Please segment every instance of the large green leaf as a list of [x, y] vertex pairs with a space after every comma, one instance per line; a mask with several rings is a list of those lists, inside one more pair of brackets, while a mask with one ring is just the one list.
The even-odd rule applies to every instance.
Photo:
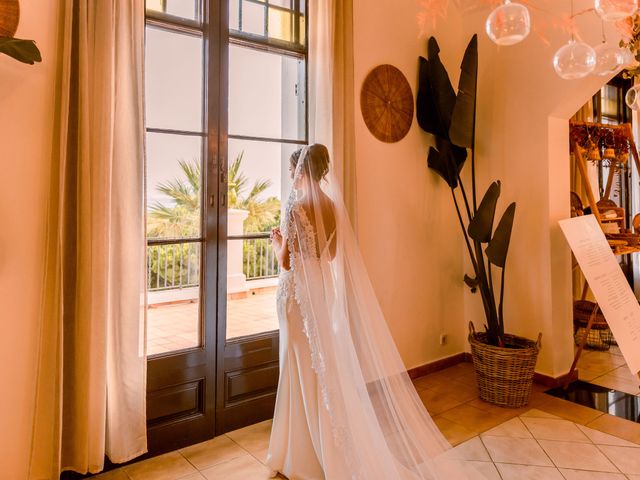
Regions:
[[500, 221], [488, 246], [485, 251], [488, 259], [492, 264], [501, 268], [505, 267], [515, 213], [516, 207], [515, 202], [512, 202], [506, 209]]
[[446, 70], [439, 57], [440, 49], [435, 38], [431, 37], [428, 42], [428, 59], [420, 58], [420, 74], [419, 79], [420, 83], [416, 103], [416, 109], [418, 122], [421, 128], [427, 132], [441, 138], [448, 139], [452, 115], [456, 100], [456, 95]]
[[21, 62], [33, 65], [36, 62], [41, 62], [42, 60], [40, 52], [33, 40], [24, 40], [8, 37], [0, 37], [0, 52], [12, 57]]
[[477, 35], [474, 35], [469, 43], [465, 52], [461, 66], [461, 73], [458, 86], [458, 91], [449, 130], [449, 137], [452, 142], [460, 147], [469, 148], [473, 148], [475, 127], [476, 109], [477, 75], [478, 77], [478, 48]]
[[438, 119], [434, 112], [436, 112], [436, 107], [430, 81], [428, 64], [428, 60], [421, 56], [419, 58], [419, 82], [416, 100], [416, 115], [419, 126], [428, 133], [438, 136], [442, 136], [447, 133], [441, 127]]
[[427, 164], [429, 168], [433, 170], [445, 180], [451, 189], [455, 189], [458, 185], [458, 177], [466, 158], [467, 154], [466, 150], [454, 145], [446, 139], [436, 137], [436, 148], [430, 147]]
[[469, 236], [474, 240], [483, 243], [488, 243], [491, 239], [497, 202], [500, 195], [500, 181], [491, 184], [487, 190], [481, 202], [475, 215], [469, 224], [468, 231]]

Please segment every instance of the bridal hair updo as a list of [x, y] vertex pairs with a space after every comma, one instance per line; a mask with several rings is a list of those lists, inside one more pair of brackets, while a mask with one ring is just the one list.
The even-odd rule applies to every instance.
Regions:
[[300, 157], [305, 148], [297, 150], [291, 155], [290, 160], [291, 165], [294, 170], [297, 166], [299, 161], [303, 162], [303, 166], [307, 168], [315, 182], [320, 182], [328, 174], [330, 160], [328, 150], [323, 144], [313, 144], [307, 148], [305, 157], [301, 160]]

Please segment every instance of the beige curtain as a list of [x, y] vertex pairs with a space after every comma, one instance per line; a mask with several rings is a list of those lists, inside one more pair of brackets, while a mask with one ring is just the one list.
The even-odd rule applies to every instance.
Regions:
[[310, 142], [315, 143], [322, 143], [328, 146], [334, 165], [334, 171], [342, 187], [345, 205], [355, 228], [357, 205], [354, 122], [354, 72], [353, 43], [353, 0], [310, 0], [309, 49], [310, 65], [309, 69], [310, 127]]
[[143, 94], [144, 0], [62, 0], [62, 51], [60, 60], [58, 115], [51, 167], [51, 185], [48, 209], [47, 244], [36, 384], [35, 410], [29, 479], [57, 480], [61, 471], [96, 472], [102, 470], [105, 454], [115, 463], [126, 461], [146, 452], [144, 322], [144, 250], [143, 161], [144, 147]]

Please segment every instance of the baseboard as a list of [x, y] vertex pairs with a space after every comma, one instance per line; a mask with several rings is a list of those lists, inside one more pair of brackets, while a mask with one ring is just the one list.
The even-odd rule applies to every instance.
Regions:
[[466, 361], [470, 361], [470, 355], [466, 352], [462, 352], [449, 357], [444, 358], [416, 367], [409, 369], [407, 372], [410, 378], [414, 379], [445, 369]]
[[[568, 373], [558, 377], [554, 377], [541, 373], [535, 372], [534, 377], [534, 382], [538, 384], [543, 385], [550, 388], [555, 388], [564, 385], [569, 375]], [[578, 370], [574, 370], [572, 374], [569, 378], [569, 383], [578, 380]]]
[[[472, 362], [472, 357], [470, 352], [462, 352], [457, 354], [422, 365], [408, 370], [407, 373], [412, 380], [453, 366], [460, 363], [467, 362]], [[535, 372], [533, 381], [538, 384], [553, 388], [564, 385], [568, 374], [565, 374], [558, 377], [554, 377], [541, 373]], [[576, 369], [569, 380], [571, 382], [578, 380], [578, 372]]]

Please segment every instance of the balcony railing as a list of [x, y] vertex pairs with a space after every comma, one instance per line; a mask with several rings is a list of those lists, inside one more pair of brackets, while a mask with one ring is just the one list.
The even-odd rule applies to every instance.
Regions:
[[[147, 285], [148, 291], [157, 291], [195, 287], [199, 285], [200, 279], [201, 251], [199, 242], [176, 244], [155, 244], [147, 246]], [[272, 248], [268, 233], [260, 233], [236, 236], [229, 236], [228, 242], [242, 242], [242, 250], [236, 249], [229, 249], [229, 254], [242, 255], [242, 272], [248, 281], [276, 277], [279, 273], [279, 266], [275, 253]], [[230, 264], [233, 259], [229, 258]]]
[[199, 286], [200, 280], [200, 264], [201, 252], [200, 243], [196, 242], [168, 244], [147, 245], [147, 291], [155, 291], [186, 288]]
[[279, 267], [276, 255], [269, 240], [269, 234], [265, 233], [253, 234], [238, 236], [230, 236], [229, 241], [243, 241], [243, 272], [246, 276], [247, 280], [254, 280], [274, 277], [279, 274]]

